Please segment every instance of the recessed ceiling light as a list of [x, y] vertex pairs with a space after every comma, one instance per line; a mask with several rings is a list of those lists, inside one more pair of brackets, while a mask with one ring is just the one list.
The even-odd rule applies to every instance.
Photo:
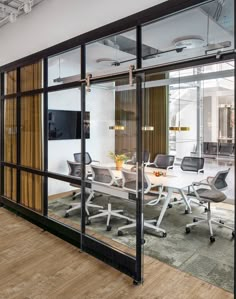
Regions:
[[108, 66], [112, 65], [115, 65], [116, 63], [120, 63], [116, 60], [111, 58], [100, 58], [96, 60], [96, 64], [97, 63], [104, 65], [110, 65]]
[[180, 48], [184, 47], [190, 49], [200, 47], [204, 45], [204, 39], [199, 36], [182, 36], [184, 37], [180, 37], [174, 40], [173, 43], [174, 44], [176, 48]]

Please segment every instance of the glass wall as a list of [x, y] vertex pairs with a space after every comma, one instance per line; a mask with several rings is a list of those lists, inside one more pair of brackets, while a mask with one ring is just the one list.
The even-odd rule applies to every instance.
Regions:
[[149, 49], [147, 54], [143, 51], [142, 57], [143, 61], [142, 66], [145, 67], [173, 62], [175, 61], [188, 59], [205, 56], [219, 52], [221, 53], [232, 50], [234, 47], [234, 32], [235, 28], [234, 23], [234, 17], [233, 13], [234, 9], [234, 0], [219, 1], [217, 0], [197, 7], [174, 14], [169, 17], [163, 18], [155, 22], [142, 27], [142, 43]]
[[61, 84], [80, 80], [80, 67], [81, 63], [80, 62], [81, 52], [80, 48], [75, 48], [75, 49], [65, 52], [58, 54], [60, 55], [51, 56], [48, 60], [48, 86], [53, 86]]
[[123, 71], [128, 71], [130, 65], [136, 65], [136, 30], [131, 30], [117, 35], [110, 36], [87, 45], [86, 48], [86, 72], [90, 73], [94, 76], [111, 74]]
[[[217, 246], [209, 248], [207, 240], [208, 227], [194, 228], [192, 235], [187, 235], [186, 225], [192, 222], [192, 214], [184, 213], [191, 210], [200, 217], [210, 210], [200, 202], [194, 207], [188, 202], [186, 184], [183, 189], [170, 184], [168, 180], [181, 184], [183, 172], [181, 166], [184, 157], [204, 158], [204, 174], [193, 179], [212, 177], [220, 170], [229, 169], [225, 202], [212, 205], [212, 212], [223, 218], [233, 228], [234, 206], [234, 172], [235, 138], [234, 133], [235, 65], [230, 52], [234, 47], [234, 0], [214, 1], [157, 19], [151, 12], [148, 23], [134, 22], [125, 32], [122, 24], [105, 32], [109, 36], [94, 36], [94, 31], [49, 50], [50, 56], [29, 65], [15, 64], [12, 70], [1, 69], [1, 99], [2, 133], [1, 174], [2, 178], [1, 201], [15, 207], [34, 220], [39, 221], [87, 251], [115, 266], [134, 278], [136, 283], [142, 281], [142, 248], [145, 240], [145, 254], [149, 256], [151, 263], [157, 259], [206, 281], [232, 292], [233, 286], [234, 245], [231, 239], [232, 231], [216, 227]], [[152, 168], [156, 155], [169, 155], [174, 157], [173, 169]], [[200, 56], [207, 63], [216, 60], [214, 64], [175, 69], [173, 63], [187, 61], [187, 66], [198, 63], [190, 61]], [[129, 72], [130, 67], [136, 66], [136, 60], [142, 63], [143, 70]], [[153, 65], [158, 67], [164, 64], [166, 71], [159, 72], [154, 70]], [[188, 186], [192, 186], [191, 175], [187, 174]], [[85, 78], [87, 73], [92, 75], [90, 83]], [[138, 56], [137, 45], [142, 50], [142, 55]], [[64, 46], [67, 50], [60, 53], [56, 52]], [[141, 44], [137, 44], [136, 36], [140, 37]]]
[[[90, 118], [84, 122], [86, 143], [86, 155], [87, 159], [86, 172], [87, 183], [91, 185], [91, 189], [87, 189], [86, 193], [86, 203], [87, 219], [86, 234], [91, 235], [100, 240], [120, 250], [135, 256], [136, 244], [136, 182], [137, 172], [131, 173], [132, 182], [135, 185], [129, 189], [126, 188], [125, 180], [127, 173], [123, 173], [128, 170], [128, 174], [135, 165], [134, 157], [136, 157], [137, 128], [136, 95], [136, 90], [129, 86], [127, 77], [119, 80], [115, 80], [91, 85], [91, 91], [86, 93], [86, 111]], [[129, 199], [129, 193], [134, 197]]]
[[[157, 226], [165, 230], [167, 234], [166, 238], [160, 239], [158, 235], [145, 230], [145, 255], [164, 262], [181, 270], [233, 293], [234, 281], [234, 237], [235, 185], [235, 144], [233, 132], [235, 128], [234, 111], [235, 88], [234, 67], [234, 60], [227, 61], [159, 73], [152, 71], [146, 72], [144, 88], [144, 113], [148, 130], [145, 133], [143, 147], [149, 150], [151, 154], [151, 164], [147, 164], [145, 171], [152, 182], [166, 187], [156, 202], [150, 206], [146, 204], [144, 208], [144, 217], [153, 219], [157, 216]], [[221, 203], [212, 201], [210, 207], [202, 203], [195, 200], [192, 190], [192, 181], [201, 182], [204, 178], [210, 184], [210, 179], [217, 176], [220, 172], [226, 173], [225, 185], [219, 189], [223, 192], [224, 199]], [[172, 168], [166, 169], [166, 167], [158, 163], [163, 154], [173, 156], [175, 160]], [[190, 161], [203, 161], [203, 173], [197, 173], [195, 169], [188, 170], [185, 166], [190, 167]], [[211, 242], [217, 241], [209, 250], [209, 227], [206, 218], [212, 217], [212, 235]], [[190, 204], [192, 213], [188, 213], [185, 202], [190, 200]], [[221, 227], [219, 223], [223, 223], [228, 227]], [[189, 179], [191, 189], [187, 188]], [[215, 187], [208, 185], [208, 190]], [[208, 267], [203, 266], [208, 260]], [[203, 185], [198, 188], [207, 188]], [[192, 226], [194, 222], [196, 226]], [[223, 252], [227, 252], [227, 256]]]

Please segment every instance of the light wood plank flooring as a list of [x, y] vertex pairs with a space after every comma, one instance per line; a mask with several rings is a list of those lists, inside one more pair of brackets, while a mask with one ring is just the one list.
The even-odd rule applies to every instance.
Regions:
[[233, 294], [227, 292], [171, 267], [163, 263], [149, 257], [145, 257], [145, 283], [140, 286], [133, 286], [132, 279], [116, 270], [92, 257], [85, 253], [81, 253], [79, 249], [69, 244], [10, 212], [0, 207], [0, 299], [101, 299], [105, 299], [109, 298], [116, 299], [124, 298], [135, 299], [192, 299], [198, 298], [211, 299], [224, 299], [233, 298]]

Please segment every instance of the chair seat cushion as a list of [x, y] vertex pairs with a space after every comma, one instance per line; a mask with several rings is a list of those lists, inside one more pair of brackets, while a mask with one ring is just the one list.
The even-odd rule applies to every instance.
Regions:
[[[197, 189], [199, 190], [196, 190], [198, 194], [203, 201], [207, 201], [220, 202], [224, 201], [226, 199], [226, 195], [222, 192], [217, 190], [201, 188]], [[192, 192], [188, 195], [196, 197], [194, 192]]]

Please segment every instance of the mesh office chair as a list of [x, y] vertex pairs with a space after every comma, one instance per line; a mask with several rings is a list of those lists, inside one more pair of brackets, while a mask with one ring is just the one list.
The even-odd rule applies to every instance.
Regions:
[[[74, 176], [78, 178], [81, 178], [81, 163], [74, 162], [66, 160], [69, 168], [69, 174], [70, 176]], [[102, 206], [96, 205], [91, 202], [94, 196], [94, 192], [87, 188], [86, 189], [86, 193], [89, 193], [89, 197], [87, 199], [85, 204], [85, 208], [87, 215], [90, 215], [88, 208], [88, 207], [99, 208], [103, 208]], [[81, 204], [80, 202], [78, 203], [71, 203], [70, 207], [66, 211], [65, 216], [66, 218], [70, 216], [69, 215], [70, 212], [81, 208]], [[72, 200], [76, 195], [76, 197], [81, 194], [81, 191], [79, 191], [79, 192], [74, 195], [73, 194]], [[70, 184], [70, 185], [74, 187], [78, 187], [78, 185]]]
[[165, 170], [172, 169], [173, 169], [174, 159], [175, 161], [175, 156], [173, 155], [171, 155], [157, 154], [153, 162], [148, 165], [150, 167], [154, 167], [162, 169], [167, 169]]
[[204, 158], [200, 157], [187, 157], [187, 156], [182, 159], [182, 161], [180, 167], [183, 171], [188, 171], [195, 172], [199, 173], [204, 172], [204, 168], [203, 170], [204, 164]]
[[215, 177], [209, 177], [206, 181], [198, 182], [193, 182], [192, 187], [194, 191], [187, 195], [195, 197], [200, 201], [208, 204], [207, 213], [207, 217], [205, 218], [197, 216], [193, 218], [193, 223], [186, 225], [186, 233], [190, 233], [190, 227], [196, 226], [203, 223], [208, 223], [210, 231], [210, 241], [214, 243], [215, 239], [213, 232], [212, 224], [216, 224], [222, 227], [225, 227], [232, 230], [232, 236], [235, 236], [234, 228], [224, 224], [224, 222], [220, 219], [212, 218], [211, 212], [211, 208], [210, 206], [211, 202], [217, 203], [222, 202], [226, 199], [226, 195], [222, 191], [227, 187], [226, 178], [228, 174], [230, 169], [218, 172]]
[[[112, 186], [116, 186], [116, 187], [120, 186], [121, 182], [121, 179], [117, 179], [113, 174], [113, 173], [109, 167], [104, 167], [95, 165], [91, 165], [92, 175], [92, 181], [97, 184], [110, 187], [112, 191]], [[112, 230], [111, 229], [110, 221], [111, 217], [112, 216], [123, 219], [130, 220], [130, 218], [121, 214], [122, 212], [123, 214], [123, 210], [112, 210], [112, 206], [110, 202], [110, 197], [108, 194], [108, 205], [107, 209], [103, 209], [98, 211], [101, 213], [89, 217], [88, 220], [87, 224], [90, 224], [91, 219], [99, 218], [102, 217], [106, 216], [107, 218], [106, 226], [108, 231]]]
[[[122, 185], [123, 189], [127, 191], [132, 193], [136, 193], [137, 179], [137, 174], [134, 172], [123, 170], [122, 171], [123, 182]], [[160, 232], [162, 233], [162, 237], [166, 237], [167, 234], [166, 234], [165, 230], [160, 228], [156, 226], [157, 222], [156, 218], [151, 220], [144, 220], [143, 226], [146, 228], [152, 229], [156, 231], [156, 232]], [[159, 197], [159, 192], [157, 192], [153, 190], [152, 189], [160, 185], [157, 185], [151, 184], [150, 180], [146, 174], [144, 174], [144, 194], [148, 194], [148, 193], [156, 195]], [[122, 230], [126, 230], [127, 229], [136, 227], [136, 220], [132, 220], [133, 223], [123, 226], [118, 228], [118, 236], [122, 236], [123, 234]], [[147, 200], [147, 199], [145, 200], [147, 205], [151, 203], [152, 206], [155, 200], [157, 204], [158, 200], [159, 199], [151, 199]]]
[[[182, 161], [180, 167], [182, 171], [191, 172], [203, 173], [204, 171], [203, 166], [204, 168], [204, 158], [200, 157], [195, 157], [187, 156], [182, 159]], [[178, 200], [177, 198], [174, 198], [174, 201], [169, 204], [168, 207], [170, 208], [174, 205], [181, 203], [183, 203], [183, 199], [182, 198]], [[196, 199], [191, 199], [190, 198], [189, 203], [193, 202], [197, 204], [198, 205], [205, 207], [205, 209], [207, 209], [206, 207], [195, 198]], [[188, 210], [186, 206], [185, 213], [188, 214]], [[188, 193], [190, 191], [189, 187], [188, 189]]]
[[[85, 163], [86, 165], [90, 165], [93, 162], [100, 162], [96, 160], [92, 160], [92, 159], [89, 153], [87, 152], [85, 152]], [[82, 163], [82, 154], [80, 153], [74, 153], [74, 156], [75, 162]]]

